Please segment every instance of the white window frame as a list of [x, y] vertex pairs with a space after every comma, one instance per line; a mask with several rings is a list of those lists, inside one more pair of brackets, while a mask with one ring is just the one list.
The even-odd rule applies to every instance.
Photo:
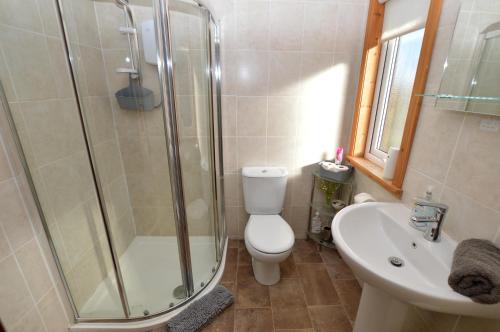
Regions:
[[382, 138], [382, 128], [385, 121], [392, 83], [393, 76], [397, 57], [399, 42], [399, 36], [383, 43], [381, 50], [380, 62], [379, 63], [375, 93], [372, 106], [370, 123], [367, 142], [367, 146], [365, 150], [365, 158], [384, 168], [385, 163], [384, 159], [387, 159], [387, 153], [377, 148]]

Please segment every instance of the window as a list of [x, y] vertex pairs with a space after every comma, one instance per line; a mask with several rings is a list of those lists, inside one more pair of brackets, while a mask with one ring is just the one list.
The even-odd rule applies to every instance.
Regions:
[[382, 167], [390, 147], [399, 148], [401, 143], [410, 102], [424, 34], [424, 29], [420, 29], [388, 40], [382, 44], [376, 84], [372, 106], [371, 115], [365, 158]]
[[[397, 197], [401, 197], [404, 180], [410, 156], [414, 136], [416, 130], [435, 39], [437, 34], [443, 0], [370, 0], [359, 79], [348, 154], [346, 159], [360, 172], [367, 176]], [[384, 177], [384, 160], [390, 147], [399, 147], [400, 151], [394, 166], [393, 178]]]

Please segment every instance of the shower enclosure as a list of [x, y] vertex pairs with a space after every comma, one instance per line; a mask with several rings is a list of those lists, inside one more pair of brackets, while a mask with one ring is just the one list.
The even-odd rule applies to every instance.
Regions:
[[155, 317], [180, 307], [213, 282], [224, 254], [226, 237], [223, 209], [219, 28], [211, 12], [200, 3], [189, 0], [72, 0], [36, 1], [38, 8], [26, 8], [23, 1], [7, 0], [9, 8], [16, 9], [16, 17], [0, 16], [0, 106], [4, 110], [46, 234], [77, 322], [137, 320]]

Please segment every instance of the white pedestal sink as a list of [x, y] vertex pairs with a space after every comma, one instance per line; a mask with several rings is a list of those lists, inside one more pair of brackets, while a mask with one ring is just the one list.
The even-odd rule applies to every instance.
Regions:
[[[332, 223], [332, 232], [338, 251], [357, 276], [364, 281], [363, 291], [354, 327], [354, 332], [395, 332], [400, 331], [409, 304], [429, 310], [446, 313], [496, 319], [500, 318], [500, 304], [490, 305], [479, 304], [453, 291], [447, 283], [454, 251], [457, 243], [443, 233], [439, 242], [431, 242], [424, 239], [423, 234], [408, 224], [411, 210], [402, 204], [388, 203], [366, 203], [347, 207], [337, 214]], [[403, 265], [398, 267], [390, 263], [390, 257], [397, 257], [403, 261]]]

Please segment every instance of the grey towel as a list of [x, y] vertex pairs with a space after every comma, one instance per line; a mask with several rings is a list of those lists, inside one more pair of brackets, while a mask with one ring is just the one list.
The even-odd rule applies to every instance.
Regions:
[[494, 304], [500, 302], [500, 249], [488, 240], [469, 239], [461, 242], [455, 250], [451, 271], [448, 282], [452, 289], [461, 294], [469, 297], [475, 302], [487, 304]]
[[205, 326], [226, 308], [234, 302], [234, 297], [226, 288], [218, 284], [213, 290], [196, 301], [191, 304], [180, 313], [168, 321], [167, 324], [168, 331], [173, 332], [193, 332], [198, 331]]

